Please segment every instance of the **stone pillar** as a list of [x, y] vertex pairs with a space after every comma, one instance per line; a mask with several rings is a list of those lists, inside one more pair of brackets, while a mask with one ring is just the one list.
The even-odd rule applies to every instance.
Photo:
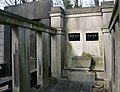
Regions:
[[36, 45], [37, 59], [37, 80], [39, 81], [37, 81], [39, 85], [41, 85], [45, 84], [48, 80], [50, 76], [49, 75], [50, 60], [50, 35], [47, 33], [37, 32], [36, 35], [37, 39], [36, 42], [37, 40]]
[[43, 85], [43, 71], [42, 73], [43, 69], [43, 58], [42, 51], [43, 53], [42, 46], [42, 33], [37, 32], [36, 35], [36, 52], [37, 66], [37, 84], [42, 85]]
[[[20, 84], [19, 79], [20, 81], [19, 76], [19, 53], [18, 55], [19, 52], [18, 47], [19, 41], [18, 32], [17, 28], [13, 27], [15, 28], [11, 28], [12, 34], [12, 38], [11, 36], [12, 40], [12, 82], [13, 88], [13, 92], [20, 92], [20, 87], [19, 82]], [[10, 31], [10, 30], [9, 29], [9, 31]]]
[[[120, 87], [119, 89], [120, 81], [120, 65], [119, 67], [120, 63], [120, 32], [119, 25], [119, 21], [116, 21], [115, 24], [114, 29], [115, 27], [115, 61], [114, 59], [115, 65], [114, 74], [115, 78], [114, 76], [115, 86], [115, 92], [120, 92]], [[118, 9], [119, 9], [119, 8], [118, 7]]]
[[12, 49], [11, 44], [11, 36], [12, 38], [11, 33], [11, 27], [9, 25], [5, 25], [4, 28], [4, 62], [7, 63], [7, 67], [8, 67], [7, 71], [7, 75], [10, 76], [12, 75], [12, 69], [11, 64], [12, 66], [11, 53], [11, 47]]
[[[104, 2], [102, 3], [102, 7], [103, 21], [103, 25], [102, 29], [103, 33], [103, 37], [104, 51], [104, 68], [105, 72], [104, 73], [105, 87], [108, 88], [109, 87], [109, 83], [111, 80], [112, 70], [111, 65], [112, 67], [112, 58], [111, 54], [112, 56], [111, 47], [112, 49], [111, 44], [111, 35], [109, 31], [108, 27], [110, 20], [113, 8], [113, 2]], [[107, 8], [108, 7], [110, 8]]]
[[30, 80], [30, 69], [29, 65], [30, 53], [30, 29], [19, 27], [18, 29], [19, 43], [19, 71], [20, 85], [20, 92], [29, 92], [31, 88], [30, 87], [30, 83], [31, 85]]
[[30, 76], [29, 60], [30, 58], [30, 29], [28, 29], [20, 27], [13, 27], [12, 30], [12, 80], [13, 88], [13, 92], [29, 92], [31, 88], [30, 85], [31, 87]]
[[[119, 16], [118, 24], [119, 34], [119, 38], [120, 36], [120, 1], [118, 0], [118, 4], [119, 2], [118, 6]], [[119, 86], [120, 84], [120, 65], [119, 68], [119, 78], [118, 76], [119, 80]], [[120, 37], [119, 39], [119, 52], [120, 50]], [[120, 51], [119, 53], [119, 58], [120, 58]], [[120, 92], [120, 87], [117, 88], [119, 88], [119, 92]], [[119, 59], [119, 63], [120, 63], [120, 59]]]
[[109, 33], [108, 29], [103, 29], [103, 37], [104, 51], [104, 71], [105, 73], [104, 78], [105, 84], [105, 88], [109, 88], [109, 82], [111, 81], [112, 71], [112, 50], [111, 52], [112, 48], [112, 43], [111, 42], [112, 38], [110, 32]]
[[56, 34], [55, 35], [51, 35], [51, 68], [52, 76], [59, 78], [63, 77], [62, 76], [62, 72], [64, 65], [64, 45], [63, 47], [64, 43], [64, 32], [63, 28], [64, 24], [63, 21], [64, 23], [63, 17], [64, 19], [64, 10], [62, 8], [58, 7], [53, 7], [55, 8], [51, 8], [50, 16], [51, 18], [51, 26], [56, 28], [57, 30]]

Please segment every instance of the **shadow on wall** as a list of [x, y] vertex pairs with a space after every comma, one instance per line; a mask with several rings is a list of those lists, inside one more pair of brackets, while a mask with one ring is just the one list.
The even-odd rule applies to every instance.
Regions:
[[66, 51], [65, 49], [66, 53], [65, 61], [66, 59], [65, 66], [66, 67], [68, 67], [72, 65], [72, 57], [76, 56], [76, 54], [71, 45], [69, 42], [66, 42]]
[[92, 57], [91, 70], [95, 70], [98, 69], [96, 70], [101, 69], [103, 68], [103, 61], [102, 57], [100, 57], [92, 56]]
[[78, 56], [73, 49], [70, 43], [68, 41], [66, 44], [66, 55], [65, 59], [66, 57], [65, 67], [81, 68], [85, 67], [89, 67], [91, 71], [92, 70], [101, 69], [103, 66], [103, 62], [101, 61], [103, 61], [101, 57], [98, 57], [94, 55], [88, 54], [90, 53], [84, 52], [83, 51], [82, 56]]
[[91, 63], [92, 57], [90, 54], [84, 52], [82, 55], [83, 56], [78, 56], [73, 49], [70, 43], [68, 41], [66, 44], [66, 58], [65, 67], [70, 68], [90, 68], [91, 67]]

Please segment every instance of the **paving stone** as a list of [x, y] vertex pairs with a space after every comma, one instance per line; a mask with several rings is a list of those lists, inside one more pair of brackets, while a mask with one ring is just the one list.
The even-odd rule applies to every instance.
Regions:
[[70, 81], [63, 80], [59, 80], [55, 87], [53, 88], [51, 92], [65, 92], [65, 91], [68, 87], [70, 83]]
[[71, 82], [69, 86], [65, 92], [80, 92], [81, 91], [81, 87], [82, 87], [80, 82]]
[[87, 83], [85, 84], [86, 83], [82, 84], [82, 92], [92, 92], [92, 84]]

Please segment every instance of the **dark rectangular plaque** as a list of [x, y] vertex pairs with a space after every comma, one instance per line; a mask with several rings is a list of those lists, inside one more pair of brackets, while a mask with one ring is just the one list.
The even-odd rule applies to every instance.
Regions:
[[69, 33], [68, 35], [69, 41], [80, 41], [80, 33]]
[[98, 41], [99, 40], [99, 36], [98, 33], [86, 33], [86, 41]]

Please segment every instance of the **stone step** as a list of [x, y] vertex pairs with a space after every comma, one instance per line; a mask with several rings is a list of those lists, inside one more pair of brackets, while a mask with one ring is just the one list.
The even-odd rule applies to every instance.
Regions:
[[12, 77], [10, 76], [6, 77], [0, 78], [0, 85], [7, 83], [11, 81], [12, 81]]
[[[10, 76], [6, 76], [8, 77], [4, 77], [0, 78], [0, 92], [13, 92], [11, 91], [12, 89], [12, 77]], [[7, 87], [6, 88], [6, 86], [7, 86]]]

